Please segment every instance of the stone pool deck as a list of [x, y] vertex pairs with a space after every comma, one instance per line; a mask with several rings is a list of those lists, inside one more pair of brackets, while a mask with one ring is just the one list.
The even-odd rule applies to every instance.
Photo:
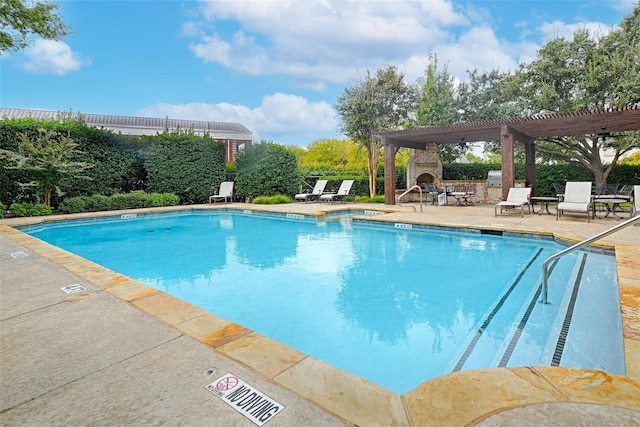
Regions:
[[[38, 223], [42, 218], [0, 219], [0, 424], [4, 426], [31, 425], [255, 425], [204, 387], [229, 371], [286, 407], [265, 424], [269, 426], [333, 425], [480, 426], [640, 425], [640, 227], [631, 226], [597, 243], [616, 250], [627, 373], [624, 377], [597, 371], [535, 366], [464, 371], [436, 378], [401, 396], [133, 280], [18, 231], [13, 226]], [[597, 218], [588, 224], [584, 216], [565, 215], [559, 222], [553, 216], [512, 213], [494, 218], [493, 205], [425, 207], [415, 213], [411, 207], [347, 204], [300, 204], [261, 206], [241, 204], [199, 205], [179, 209], [208, 209], [231, 208], [306, 214], [342, 209], [391, 211], [375, 220], [548, 234], [573, 243], [620, 223], [612, 218]], [[86, 292], [67, 296], [59, 288], [76, 283], [85, 286]], [[176, 207], [106, 213], [110, 215], [167, 211]], [[43, 218], [51, 220], [97, 216], [83, 214]]]

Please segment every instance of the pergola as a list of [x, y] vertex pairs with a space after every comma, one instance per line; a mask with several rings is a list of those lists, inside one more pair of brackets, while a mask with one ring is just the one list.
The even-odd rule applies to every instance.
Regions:
[[395, 155], [400, 147], [405, 147], [424, 150], [427, 143], [444, 144], [454, 144], [483, 141], [501, 141], [502, 165], [502, 181], [503, 197], [507, 196], [508, 189], [514, 186], [515, 180], [514, 145], [516, 141], [525, 144], [526, 178], [527, 185], [534, 186], [536, 181], [535, 166], [535, 138], [553, 137], [607, 133], [640, 130], [640, 104], [635, 104], [627, 107], [574, 113], [543, 115], [524, 118], [515, 118], [465, 123], [444, 126], [420, 127], [396, 131], [381, 132], [376, 134], [383, 140], [384, 150], [385, 204], [395, 205]]

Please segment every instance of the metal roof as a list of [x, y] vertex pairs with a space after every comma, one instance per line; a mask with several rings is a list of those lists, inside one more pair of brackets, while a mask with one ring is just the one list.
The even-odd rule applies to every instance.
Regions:
[[[215, 139], [252, 140], [253, 132], [240, 124], [236, 123], [201, 121], [197, 120], [154, 118], [147, 117], [119, 116], [77, 113], [72, 113], [72, 116], [82, 115], [86, 124], [91, 127], [102, 128], [118, 133], [137, 136], [146, 135], [155, 135], [164, 131], [165, 127], [171, 130], [179, 128], [183, 130], [192, 129], [194, 133], [201, 135], [206, 133]], [[60, 114], [66, 113], [46, 110], [37, 110], [10, 108], [0, 108], [0, 118], [31, 118], [39, 120], [57, 120]]]
[[619, 132], [636, 130], [640, 130], [640, 104], [635, 104], [627, 107], [572, 113], [541, 115], [531, 117], [502, 119], [455, 124], [443, 126], [417, 127], [404, 130], [381, 132], [376, 135], [387, 139], [390, 145], [417, 148], [423, 148], [426, 142], [440, 144], [483, 141], [499, 141], [501, 137], [502, 127], [507, 126], [517, 137], [529, 139], [564, 136]]

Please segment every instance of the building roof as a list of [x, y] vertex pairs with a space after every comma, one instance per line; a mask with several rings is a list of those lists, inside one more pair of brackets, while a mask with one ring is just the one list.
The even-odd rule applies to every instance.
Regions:
[[586, 111], [575, 113], [562, 113], [519, 118], [500, 119], [456, 124], [441, 126], [417, 127], [404, 130], [381, 132], [376, 134], [386, 139], [389, 144], [402, 147], [423, 148], [426, 142], [441, 144], [483, 141], [499, 141], [501, 137], [502, 127], [506, 125], [518, 140], [546, 137], [552, 137], [619, 132], [627, 131], [640, 130], [640, 104], [635, 104], [627, 107], [593, 111]]
[[[79, 113], [71, 113], [74, 117], [81, 115], [88, 126], [110, 130], [116, 133], [138, 136], [145, 135], [155, 135], [162, 132], [167, 128], [174, 131], [178, 128], [185, 130], [191, 129], [195, 133], [201, 135], [207, 134], [215, 139], [252, 140], [253, 132], [242, 125], [237, 123], [218, 122], [178, 119], [103, 115]], [[31, 118], [41, 120], [55, 120], [66, 113], [53, 111], [10, 108], [0, 108], [0, 118]]]

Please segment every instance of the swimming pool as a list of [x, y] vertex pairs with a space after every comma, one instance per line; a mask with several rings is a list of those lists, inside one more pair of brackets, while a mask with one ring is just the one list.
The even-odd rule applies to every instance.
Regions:
[[541, 265], [545, 258], [562, 247], [552, 242], [461, 232], [448, 232], [402, 224], [381, 225], [362, 222], [319, 221], [294, 215], [280, 216], [237, 211], [154, 215], [62, 223], [28, 228], [26, 232], [177, 297], [401, 394], [429, 379], [452, 371], [493, 366], [554, 365], [591, 368], [624, 374], [621, 325], [614, 259], [606, 255], [584, 251], [562, 259], [550, 277], [549, 305], [538, 304]]

